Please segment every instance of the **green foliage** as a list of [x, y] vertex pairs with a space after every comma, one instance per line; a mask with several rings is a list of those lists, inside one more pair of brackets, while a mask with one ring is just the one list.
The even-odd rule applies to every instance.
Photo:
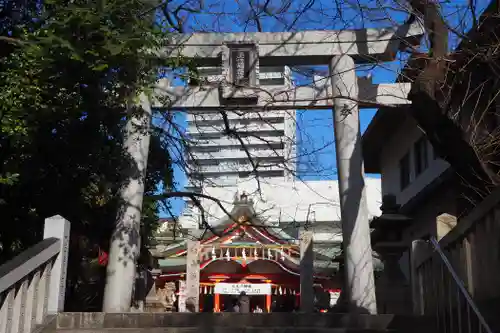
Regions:
[[[148, 50], [156, 48], [165, 37], [163, 32], [154, 26], [150, 15], [155, 11], [141, 0], [46, 0], [37, 13], [36, 19], [27, 20], [15, 36], [21, 42], [0, 60], [0, 213], [2, 217], [0, 232], [0, 263], [16, 253], [40, 240], [44, 218], [58, 213], [72, 222], [72, 270], [93, 243], [106, 250], [117, 211], [117, 195], [127, 161], [122, 150], [123, 130], [125, 121], [127, 98], [134, 92], [147, 91], [156, 78], [156, 61]], [[167, 189], [172, 183], [171, 164], [166, 145], [158, 135], [153, 134], [146, 186], [146, 194], [151, 194], [162, 182]], [[144, 206], [143, 230], [145, 240], [154, 231], [157, 220], [158, 202], [146, 200]], [[82, 277], [74, 270], [70, 275], [77, 280]], [[75, 239], [86, 238], [85, 245]]]

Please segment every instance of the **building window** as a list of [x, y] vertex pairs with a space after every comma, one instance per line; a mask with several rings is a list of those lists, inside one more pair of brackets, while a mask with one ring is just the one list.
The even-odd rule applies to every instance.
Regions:
[[408, 153], [400, 160], [399, 164], [400, 178], [400, 189], [402, 190], [406, 188], [410, 183], [410, 154]]
[[422, 136], [414, 145], [414, 155], [415, 171], [415, 175], [417, 176], [427, 169], [428, 165], [428, 158], [427, 143], [426, 139]]

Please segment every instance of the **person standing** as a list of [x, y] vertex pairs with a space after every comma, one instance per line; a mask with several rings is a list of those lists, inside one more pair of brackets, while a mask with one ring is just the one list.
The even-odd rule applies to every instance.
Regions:
[[236, 298], [234, 298], [232, 304], [233, 302], [232, 307], [232, 312], [239, 312], [239, 300]]
[[239, 308], [239, 312], [242, 313], [249, 313], [250, 311], [250, 301], [249, 296], [246, 295], [245, 291], [242, 291], [240, 294], [238, 302]]
[[262, 307], [261, 309], [258, 304], [257, 306], [256, 304], [256, 306], [253, 312], [256, 313], [263, 313]]

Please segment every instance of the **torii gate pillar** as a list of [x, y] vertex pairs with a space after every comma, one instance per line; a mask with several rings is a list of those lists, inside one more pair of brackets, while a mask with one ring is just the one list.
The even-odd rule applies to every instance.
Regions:
[[[345, 283], [344, 287], [345, 297], [341, 297], [348, 303], [350, 312], [377, 314], [375, 292], [368, 212], [365, 187], [362, 153], [358, 102], [357, 104], [358, 90], [354, 61], [349, 55], [342, 55], [333, 57], [330, 63], [330, 70], [334, 100], [334, 125], [340, 200], [344, 255], [345, 259]], [[335, 98], [335, 96], [345, 96], [350, 98]]]

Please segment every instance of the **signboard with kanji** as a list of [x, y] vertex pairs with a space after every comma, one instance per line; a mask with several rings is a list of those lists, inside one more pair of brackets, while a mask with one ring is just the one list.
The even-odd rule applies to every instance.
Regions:
[[244, 292], [248, 295], [271, 295], [272, 291], [271, 284], [252, 284], [230, 283], [217, 283], [214, 289], [214, 293], [220, 294], [233, 295], [238, 295]]
[[234, 85], [241, 86], [247, 86], [251, 84], [251, 73], [253, 69], [251, 61], [252, 61], [252, 54], [253, 48], [249, 46], [246, 47], [242, 46], [240, 47], [232, 47], [230, 51], [231, 62], [232, 80]]

